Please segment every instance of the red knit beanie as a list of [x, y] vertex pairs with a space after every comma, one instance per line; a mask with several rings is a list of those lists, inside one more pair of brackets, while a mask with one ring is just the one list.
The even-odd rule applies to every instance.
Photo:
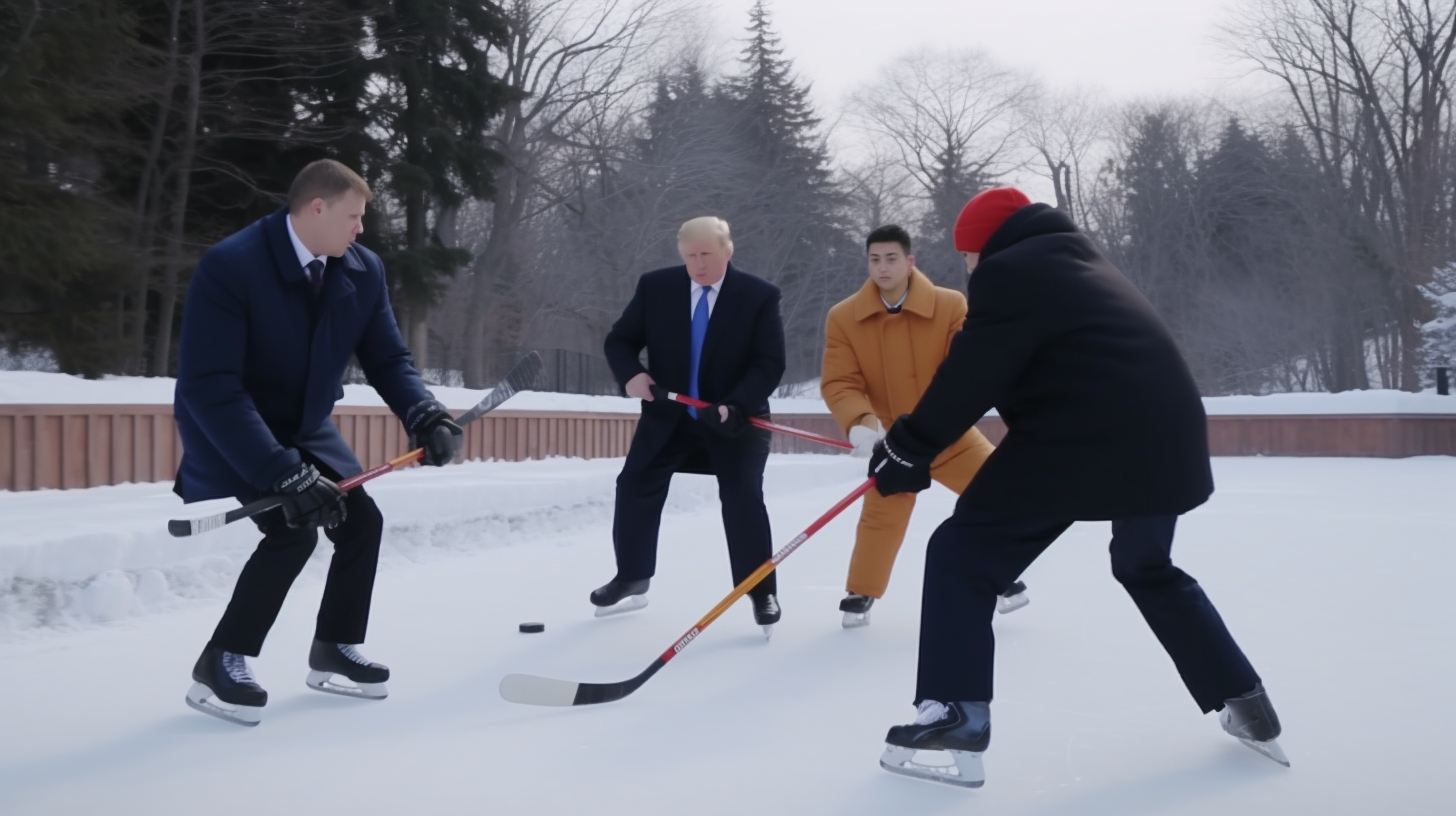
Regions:
[[1021, 208], [1032, 203], [1027, 196], [1015, 188], [1005, 187], [986, 190], [973, 197], [962, 210], [957, 219], [954, 230], [954, 243], [957, 251], [980, 253], [987, 241], [1008, 217]]

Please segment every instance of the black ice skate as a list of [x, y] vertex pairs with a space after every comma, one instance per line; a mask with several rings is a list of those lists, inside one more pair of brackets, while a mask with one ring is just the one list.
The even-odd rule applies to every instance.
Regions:
[[849, 592], [846, 597], [840, 601], [839, 608], [844, 614], [842, 622], [843, 628], [850, 629], [868, 626], [870, 622], [870, 610], [876, 599], [871, 596], [861, 595]]
[[267, 701], [267, 693], [254, 679], [243, 655], [229, 652], [209, 643], [199, 658], [192, 672], [194, 683], [185, 696], [186, 703], [195, 710], [243, 726], [256, 726], [261, 719], [261, 712]]
[[[887, 747], [880, 761], [882, 768], [898, 774], [965, 787], [980, 787], [985, 783], [982, 755], [988, 746], [990, 737], [989, 704], [985, 702], [954, 702], [947, 704], [925, 699], [919, 705], [917, 720], [912, 724], [892, 727], [886, 736]], [[921, 764], [913, 761], [917, 751], [943, 751], [948, 753], [953, 764]]]
[[[332, 643], [315, 639], [310, 650], [308, 662], [311, 670], [307, 675], [306, 683], [309, 687], [320, 691], [365, 699], [380, 700], [387, 697], [386, 683], [390, 676], [389, 669], [383, 665], [371, 662], [361, 655], [353, 645]], [[335, 678], [340, 676], [348, 680], [349, 684], [335, 682]]]
[[1030, 600], [1026, 593], [1027, 586], [1022, 581], [1016, 581], [1007, 591], [998, 598], [997, 607], [998, 614], [1006, 614], [1028, 605]]
[[1223, 709], [1220, 713], [1220, 723], [1225, 732], [1239, 739], [1242, 743], [1282, 765], [1289, 767], [1291, 763], [1275, 739], [1283, 732], [1280, 723], [1262, 683], [1258, 683], [1250, 692], [1225, 701]]
[[762, 627], [766, 638], [771, 638], [773, 625], [779, 621], [781, 616], [781, 610], [774, 594], [769, 593], [761, 596], [751, 596], [755, 622]]
[[590, 594], [591, 603], [597, 607], [595, 617], [606, 617], [640, 609], [648, 605], [645, 594], [649, 587], [650, 579], [623, 581], [615, 578]]

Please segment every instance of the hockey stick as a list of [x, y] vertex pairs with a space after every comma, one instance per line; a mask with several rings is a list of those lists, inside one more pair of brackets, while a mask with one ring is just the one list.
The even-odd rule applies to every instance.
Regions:
[[507, 675], [500, 683], [500, 695], [507, 701], [531, 705], [554, 706], [577, 706], [617, 701], [634, 692], [680, 652], [736, 601], [748, 592], [815, 533], [875, 485], [875, 479], [871, 477], [854, 489], [743, 581], [725, 598], [643, 671], [629, 680], [612, 683], [580, 683], [518, 673]]
[[[792, 427], [775, 423], [756, 417], [749, 417], [749, 423], [761, 429], [793, 436], [848, 450], [854, 450], [851, 443]], [[652, 391], [655, 398], [678, 402], [699, 409], [711, 407], [709, 403], [693, 397], [670, 391], [654, 385]]]
[[[482, 401], [455, 420], [462, 428], [500, 405], [512, 396], [535, 385], [543, 369], [543, 363], [538, 353], [532, 351], [516, 363], [506, 377], [494, 387]], [[168, 532], [175, 537], [184, 537], [201, 534], [278, 507], [283, 502], [279, 496], [268, 496], [226, 512], [196, 519], [173, 519], [168, 521]], [[337, 487], [345, 491], [418, 460], [422, 458], [424, 451], [420, 447], [387, 462], [340, 481]]]

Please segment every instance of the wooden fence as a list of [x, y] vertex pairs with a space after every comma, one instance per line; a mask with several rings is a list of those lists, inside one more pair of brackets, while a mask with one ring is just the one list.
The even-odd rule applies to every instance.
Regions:
[[[135, 482], [170, 481], [182, 455], [169, 405], [0, 405], [0, 490], [67, 489]], [[1344, 415], [1336, 416], [1216, 416], [1209, 419], [1210, 445], [1214, 455], [1329, 456], [1401, 457], [1419, 455], [1456, 455], [1456, 415]], [[557, 456], [596, 458], [625, 456], [636, 426], [637, 414], [587, 412], [498, 410], [467, 427], [463, 459], [517, 461]], [[405, 451], [406, 439], [399, 422], [386, 408], [339, 406], [333, 419], [367, 468]], [[823, 414], [778, 414], [774, 421], [842, 439], [834, 420]], [[773, 450], [780, 453], [833, 453], [833, 449], [791, 436], [774, 435]], [[977, 426], [995, 443], [1005, 435], [1001, 420], [990, 417]]]

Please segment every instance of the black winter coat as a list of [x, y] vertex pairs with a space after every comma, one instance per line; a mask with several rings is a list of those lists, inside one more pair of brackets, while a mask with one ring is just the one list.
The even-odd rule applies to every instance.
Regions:
[[[784, 332], [779, 311], [781, 292], [775, 285], [729, 265], [710, 319], [700, 361], [699, 396], [703, 401], [736, 405], [751, 416], [769, 416], [769, 397], [779, 384], [786, 367]], [[634, 295], [604, 341], [604, 354], [616, 379], [623, 388], [632, 377], [647, 370], [657, 384], [673, 392], [689, 394], [691, 367], [691, 280], [684, 265], [646, 272], [639, 280]], [[683, 405], [656, 400], [643, 402], [642, 413], [627, 465], [634, 466], [641, 457], [652, 458], [668, 439], [684, 411]], [[638, 358], [644, 349], [648, 352], [646, 367]], [[695, 463], [687, 469], [701, 473], [701, 463]]]
[[968, 284], [969, 313], [946, 358], [908, 421], [907, 432], [938, 450], [949, 446], [994, 406], [1009, 431], [960, 499], [965, 507], [1076, 520], [1101, 520], [1184, 513], [1206, 501], [1213, 491], [1205, 414], [1198, 390], [1168, 328], [1144, 296], [1092, 244], [1063, 213], [1044, 204], [1032, 204], [1014, 213], [989, 239]]

